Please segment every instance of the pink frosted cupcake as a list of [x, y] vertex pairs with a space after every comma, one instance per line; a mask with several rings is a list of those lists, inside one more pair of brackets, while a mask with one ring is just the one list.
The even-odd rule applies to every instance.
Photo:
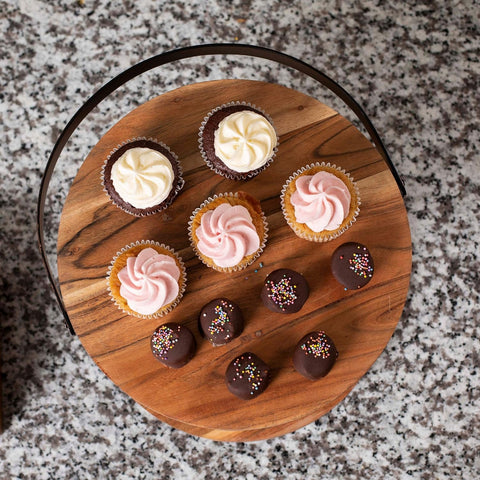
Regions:
[[107, 277], [109, 293], [118, 307], [126, 313], [142, 318], [153, 318], [160, 317], [171, 311], [178, 303], [182, 297], [186, 284], [186, 276], [184, 264], [180, 258], [170, 247], [151, 241], [141, 241], [129, 245], [122, 249], [113, 259]]
[[262, 252], [266, 242], [268, 230], [265, 217], [258, 201], [244, 192], [220, 194], [208, 199], [198, 208], [192, 214], [189, 225], [189, 233], [192, 246], [196, 254], [204, 264], [218, 271], [231, 272], [243, 269], [252, 263]]
[[334, 165], [322, 163], [316, 163], [304, 167], [290, 176], [282, 190], [281, 197], [282, 211], [287, 222], [296, 235], [309, 241], [322, 242], [330, 241], [342, 234], [355, 222], [359, 212], [360, 200], [358, 188], [348, 173]]

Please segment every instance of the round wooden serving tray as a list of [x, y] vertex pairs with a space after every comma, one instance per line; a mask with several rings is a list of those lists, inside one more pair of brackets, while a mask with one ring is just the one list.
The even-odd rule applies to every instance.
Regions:
[[[348, 120], [315, 99], [283, 86], [247, 80], [222, 80], [189, 85], [154, 98], [129, 113], [101, 138], [83, 163], [71, 187], [62, 213], [58, 238], [58, 269], [63, 300], [73, 326], [86, 350], [111, 380], [135, 400], [160, 419], [190, 433], [218, 440], [250, 441], [282, 435], [314, 421], [341, 401], [370, 367], [386, 346], [401, 315], [408, 290], [411, 267], [411, 238], [403, 200], [394, 176], [375, 148]], [[268, 243], [261, 257], [247, 269], [233, 274], [220, 273], [206, 267], [194, 255], [188, 240], [187, 225], [191, 212], [208, 197], [218, 193], [243, 190], [260, 200], [269, 224]], [[282, 217], [279, 195], [283, 184], [290, 174], [302, 166], [317, 161], [330, 162], [348, 171], [359, 184], [362, 204], [358, 220], [343, 236], [329, 243], [317, 244], [297, 238]], [[173, 311], [160, 320], [143, 320], [123, 314], [108, 297], [105, 278], [108, 266], [116, 252], [129, 243], [143, 239], [151, 239], [170, 245], [181, 255], [187, 267], [187, 288], [183, 299]], [[165, 143], [178, 155], [184, 171], [185, 187], [172, 205], [162, 213], [143, 218], [130, 216], [112, 204], [102, 188], [100, 177], [103, 162], [111, 150], [121, 143], [136, 137], [153, 137]], [[224, 179], [206, 167], [198, 150], [198, 129], [204, 116], [217, 105], [237, 100], [250, 102], [265, 110], [272, 118], [280, 138], [278, 153], [272, 165], [252, 180], [241, 182]], [[271, 313], [260, 301], [260, 291], [266, 274], [280, 267], [292, 268], [302, 273], [310, 284], [311, 294], [300, 313], [288, 315]], [[200, 336], [197, 326], [198, 312], [206, 302], [221, 295], [230, 298], [242, 308], [246, 323], [243, 334], [226, 346], [214, 347]], [[306, 333], [323, 328], [333, 339], [339, 351], [338, 361], [327, 376], [315, 382], [307, 380], [294, 370], [291, 357], [295, 344]], [[346, 291], [332, 277], [329, 265], [331, 255], [337, 246], [346, 241], [358, 241], [368, 246], [374, 258], [376, 270], [370, 283], [359, 291]], [[150, 352], [150, 336], [158, 324], [174, 321], [188, 325], [195, 335], [198, 347], [194, 359], [180, 370], [166, 369]], [[246, 402], [237, 398], [226, 389], [224, 374], [229, 361], [247, 350], [255, 353], [272, 367], [273, 379], [267, 390], [255, 399]]]

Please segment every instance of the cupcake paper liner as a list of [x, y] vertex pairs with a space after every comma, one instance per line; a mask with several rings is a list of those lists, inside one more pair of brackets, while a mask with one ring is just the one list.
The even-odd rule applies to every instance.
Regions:
[[[108, 269], [106, 278], [107, 284], [107, 289], [111, 299], [120, 310], [130, 315], [144, 319], [151, 319], [163, 317], [176, 307], [182, 298], [186, 287], [187, 278], [185, 266], [181, 257], [170, 247], [162, 243], [150, 240], [140, 240], [132, 243], [124, 247], [115, 254]], [[176, 298], [167, 308], [163, 308], [154, 314], [146, 315], [138, 313], [131, 309], [129, 310], [124, 309], [118, 302], [111, 290], [110, 283], [110, 279], [113, 267], [118, 257], [122, 255], [131, 249], [138, 246], [144, 246], [145, 248], [155, 246], [166, 250], [175, 258], [180, 269], [179, 286], [179, 292]]]
[[[358, 186], [349, 173], [333, 164], [323, 162], [321, 163], [318, 162], [310, 164], [299, 169], [290, 176], [284, 185], [281, 192], [281, 206], [284, 218], [290, 227], [295, 233], [299, 237], [309, 241], [322, 243], [333, 240], [341, 235], [355, 223], [359, 213], [361, 204]], [[354, 192], [357, 200], [357, 205], [353, 213], [353, 217], [344, 225], [337, 229], [330, 232], [325, 230], [316, 234], [314, 233], [309, 233], [306, 229], [298, 227], [301, 225], [305, 225], [297, 222], [287, 213], [285, 202], [286, 202], [285, 195], [289, 186], [292, 181], [296, 180], [298, 176], [311, 169], [317, 167], [328, 169], [334, 169], [340, 172], [347, 177], [353, 187]]]
[[[219, 175], [229, 179], [238, 180], [246, 180], [256, 176], [267, 168], [273, 161], [278, 151], [279, 137], [272, 119], [269, 115], [260, 108], [253, 104], [243, 101], [234, 101], [219, 106], [215, 108], [206, 115], [203, 120], [200, 127], [198, 137], [199, 148], [202, 158], [210, 169]], [[232, 106], [242, 106], [249, 107], [258, 111], [270, 122], [275, 131], [277, 142], [270, 157], [265, 164], [257, 169], [247, 172], [236, 172], [231, 169], [227, 172], [219, 170], [214, 163], [211, 162], [203, 147], [203, 135], [205, 126], [212, 115], [217, 112], [223, 109]]]
[[220, 198], [239, 198], [238, 193], [221, 193], [207, 199], [197, 208], [193, 211], [188, 224], [188, 233], [191, 246], [197, 257], [208, 267], [220, 272], [230, 273], [242, 270], [253, 263], [263, 252], [268, 238], [268, 226], [266, 218], [262, 210], [261, 213], [261, 217], [263, 224], [264, 232], [263, 239], [260, 237], [260, 245], [257, 251], [253, 255], [251, 259], [247, 262], [242, 261], [242, 262], [232, 267], [221, 267], [215, 264], [212, 259], [212, 264], [208, 264], [204, 259], [205, 256], [199, 251], [195, 243], [193, 235], [192, 226], [194, 220], [198, 213], [206, 207], [210, 203]]
[[[138, 217], [143, 217], [152, 215], [162, 211], [169, 207], [173, 202], [185, 184], [183, 177], [183, 170], [177, 156], [166, 144], [151, 137], [136, 137], [123, 142], [112, 149], [104, 162], [101, 171], [101, 179], [103, 190], [114, 205], [123, 211], [131, 215]], [[142, 212], [137, 211], [143, 209], [138, 209], [132, 206], [128, 207], [129, 203], [125, 201], [125, 205], [120, 205], [110, 194], [105, 185], [105, 171], [107, 164], [114, 153], [124, 146], [137, 141], [146, 141], [153, 142], [164, 148], [172, 157], [178, 172], [178, 182], [174, 189], [174, 195], [168, 194], [172, 198], [164, 200], [161, 204], [146, 209]]]

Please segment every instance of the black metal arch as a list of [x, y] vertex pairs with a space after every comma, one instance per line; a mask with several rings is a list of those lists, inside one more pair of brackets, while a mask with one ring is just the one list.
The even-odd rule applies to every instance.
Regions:
[[160, 66], [176, 61], [194, 57], [212, 55], [240, 55], [260, 58], [272, 61], [291, 68], [309, 76], [334, 93], [354, 112], [369, 134], [373, 143], [389, 167], [403, 197], [406, 193], [405, 188], [375, 128], [362, 108], [347, 91], [325, 74], [304, 62], [286, 54], [264, 47], [241, 44], [206, 44], [181, 48], [165, 52], [142, 61], [134, 65], [118, 75], [104, 85], [87, 100], [78, 110], [70, 120], [59, 136], [48, 159], [41, 182], [37, 206], [37, 234], [40, 252], [47, 272], [48, 277], [63, 315], [65, 323], [71, 333], [75, 333], [62, 299], [60, 291], [56, 283], [46, 255], [44, 236], [44, 214], [45, 202], [49, 184], [57, 162], [66, 144], [79, 125], [94, 108], [109, 95], [126, 83], [143, 73]]

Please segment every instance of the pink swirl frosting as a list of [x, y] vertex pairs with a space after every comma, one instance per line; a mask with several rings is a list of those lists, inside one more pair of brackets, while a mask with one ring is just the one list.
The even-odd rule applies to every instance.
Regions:
[[313, 175], [303, 175], [296, 179], [296, 190], [291, 196], [291, 203], [294, 207], [295, 215], [297, 222], [306, 224], [313, 232], [329, 231], [337, 229], [342, 223], [348, 214], [350, 206], [351, 195], [347, 187], [342, 180], [333, 174], [325, 171], [320, 171]]
[[204, 255], [212, 259], [217, 266], [224, 268], [232, 267], [240, 263], [244, 257], [256, 252], [260, 245], [260, 239], [251, 218], [250, 214], [246, 208], [240, 205], [233, 206], [227, 203], [223, 203], [213, 210], [209, 210], [201, 216], [201, 224], [196, 230], [196, 234], [199, 240], [197, 244], [198, 250]]
[[155, 249], [149, 247], [142, 250], [137, 257], [129, 257], [127, 260], [127, 265], [118, 273], [118, 277], [121, 283], [120, 294], [127, 302], [128, 306], [137, 313], [145, 315], [149, 315], [156, 312], [161, 308], [169, 304], [175, 300], [179, 292], [179, 287], [178, 280], [180, 276], [180, 270], [175, 260], [170, 256], [158, 253]]

